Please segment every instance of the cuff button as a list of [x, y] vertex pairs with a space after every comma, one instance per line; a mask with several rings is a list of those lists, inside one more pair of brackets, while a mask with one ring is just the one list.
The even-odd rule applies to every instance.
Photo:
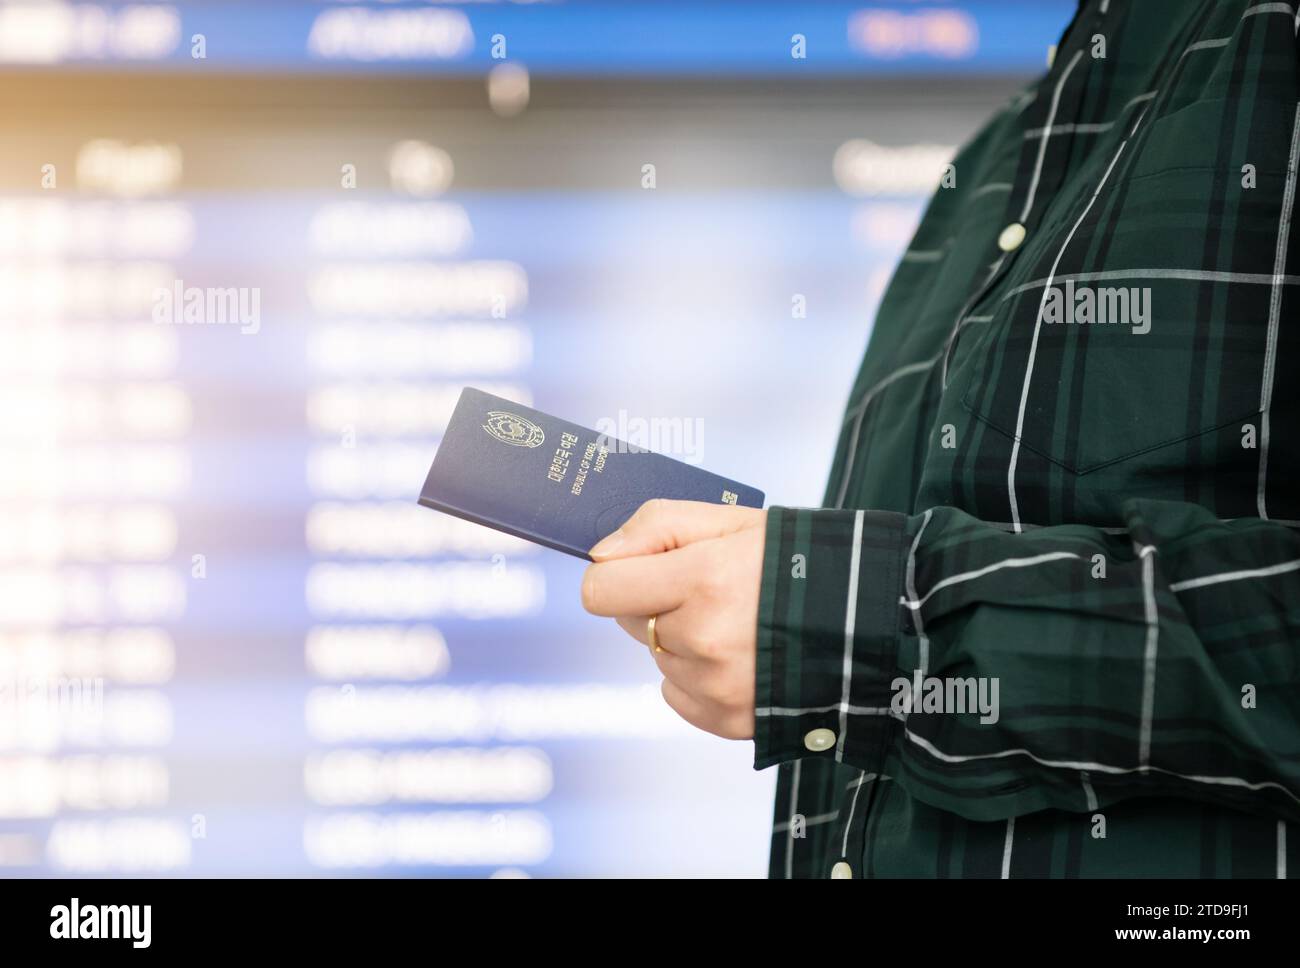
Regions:
[[835, 746], [837, 739], [835, 732], [827, 728], [819, 728], [809, 731], [804, 738], [804, 745], [810, 752], [821, 752], [827, 750]]

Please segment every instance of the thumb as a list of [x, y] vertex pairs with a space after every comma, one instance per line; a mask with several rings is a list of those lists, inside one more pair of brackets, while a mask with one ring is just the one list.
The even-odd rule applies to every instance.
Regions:
[[758, 509], [716, 504], [705, 502], [655, 499], [646, 502], [618, 529], [597, 543], [589, 552], [590, 557], [597, 561], [668, 551], [696, 542], [717, 537], [757, 525], [764, 518], [765, 512]]

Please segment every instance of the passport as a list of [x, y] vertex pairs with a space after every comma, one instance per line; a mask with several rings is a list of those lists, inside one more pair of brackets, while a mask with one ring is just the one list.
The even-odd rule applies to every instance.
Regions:
[[622, 525], [643, 502], [657, 497], [762, 508], [764, 492], [699, 468], [467, 386], [461, 393], [418, 500], [423, 505], [590, 561], [587, 550]]

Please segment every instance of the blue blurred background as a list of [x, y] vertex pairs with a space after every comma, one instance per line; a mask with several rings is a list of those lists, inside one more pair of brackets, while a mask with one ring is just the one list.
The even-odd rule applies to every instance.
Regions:
[[[419, 508], [413, 503], [460, 387], [472, 384], [760, 486], [774, 504], [819, 503], [847, 390], [869, 335], [875, 304], [945, 163], [982, 120], [1040, 71], [1074, 7], [1068, 0], [869, 3], [344, 3], [269, 1], [222, 3], [0, 3], [0, 393], [7, 419], [0, 426], [0, 874], [757, 875], [764, 873], [774, 774], [752, 771], [752, 747], [693, 732], [664, 707], [646, 650], [578, 606], [579, 562]], [[158, 315], [160, 289], [236, 290], [253, 312], [234, 325]]]

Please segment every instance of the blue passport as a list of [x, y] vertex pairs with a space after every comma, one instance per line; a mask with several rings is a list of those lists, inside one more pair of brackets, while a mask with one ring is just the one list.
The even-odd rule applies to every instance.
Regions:
[[765, 495], [759, 490], [467, 386], [463, 389], [418, 499], [422, 505], [588, 560], [588, 549], [623, 524], [642, 503], [653, 498], [681, 499], [762, 508]]

